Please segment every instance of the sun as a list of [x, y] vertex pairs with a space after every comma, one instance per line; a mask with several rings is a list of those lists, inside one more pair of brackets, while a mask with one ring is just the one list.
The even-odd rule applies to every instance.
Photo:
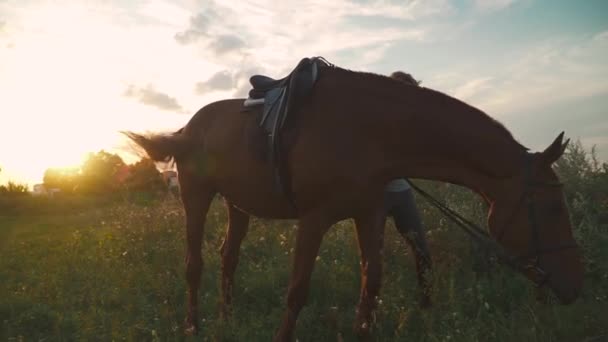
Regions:
[[[192, 85], [211, 74], [215, 66], [176, 48], [173, 38], [174, 28], [170, 26], [152, 30], [147, 27], [133, 26], [131, 19], [122, 22], [102, 8], [74, 3], [58, 7], [51, 4], [32, 6], [26, 10], [15, 10], [18, 14], [4, 30], [0, 44], [0, 185], [12, 180], [30, 185], [41, 182], [47, 168], [67, 168], [80, 166], [88, 153], [103, 150], [120, 155], [124, 162], [133, 162], [140, 158], [120, 150], [125, 140], [120, 131], [131, 130], [140, 132], [174, 130], [183, 125], [189, 116], [155, 107], [124, 95], [129, 85], [142, 86], [151, 84], [180, 98], [180, 103], [185, 108], [196, 108], [207, 100], [193, 92]], [[7, 38], [10, 44], [4, 44], [3, 38]]]

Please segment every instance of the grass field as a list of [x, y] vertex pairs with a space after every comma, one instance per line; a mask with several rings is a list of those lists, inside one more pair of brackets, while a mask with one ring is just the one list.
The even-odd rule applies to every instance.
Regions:
[[[186, 340], [224, 341], [269, 341], [279, 324], [284, 305], [295, 235], [294, 222], [252, 220], [250, 233], [243, 244], [241, 258], [236, 276], [234, 314], [229, 321], [220, 321], [218, 314], [220, 261], [218, 251], [226, 225], [226, 215], [221, 199], [217, 199], [208, 216], [203, 250], [205, 263], [201, 284], [200, 303], [202, 334], [197, 339], [183, 336], [183, 320], [185, 316], [184, 241], [183, 213], [179, 201], [169, 198], [145, 201], [48, 200], [29, 198], [15, 199], [9, 211], [5, 205], [0, 217], [0, 339], [12, 341], [163, 341]], [[504, 266], [491, 262], [474, 248], [468, 237], [420, 199], [419, 203], [435, 264], [433, 307], [427, 310], [418, 309], [414, 263], [406, 245], [389, 221], [386, 234], [383, 287], [373, 338], [379, 341], [604, 341], [608, 339], [608, 228], [601, 220], [605, 207], [595, 205], [595, 199], [579, 192], [580, 198], [571, 202], [575, 233], [584, 250], [587, 269], [583, 294], [574, 304], [567, 306], [535, 301], [536, 292], [530, 283]], [[354, 341], [352, 326], [360, 285], [357, 247], [351, 221], [343, 221], [332, 228], [324, 239], [313, 275], [309, 302], [301, 314], [296, 332], [299, 341], [338, 341], [338, 334], [345, 341]], [[465, 215], [482, 221], [483, 209], [470, 192], [454, 186], [422, 183]]]

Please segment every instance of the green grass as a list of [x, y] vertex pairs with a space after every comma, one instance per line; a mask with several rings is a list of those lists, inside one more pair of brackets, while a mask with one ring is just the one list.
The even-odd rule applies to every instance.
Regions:
[[[196, 339], [183, 336], [186, 293], [184, 274], [184, 237], [183, 212], [178, 200], [133, 202], [124, 201], [57, 204], [49, 211], [49, 203], [30, 203], [26, 210], [14, 210], [0, 217], [0, 339], [32, 341], [114, 340], [145, 341], [201, 340], [210, 341], [269, 341], [280, 323], [291, 265], [295, 234], [294, 221], [267, 221], [254, 219], [243, 246], [236, 281], [233, 318], [226, 322], [218, 319], [220, 258], [218, 250], [225, 230], [226, 216], [223, 205], [218, 199], [209, 211], [203, 250], [205, 265], [201, 281], [200, 302], [202, 334]], [[468, 238], [420, 199], [419, 203], [426, 227], [435, 267], [433, 307], [427, 311], [418, 308], [414, 265], [409, 251], [389, 221], [386, 234], [383, 287], [373, 339], [381, 341], [582, 341], [607, 335], [606, 314], [608, 298], [608, 229], [588, 218], [580, 221], [576, 233], [584, 248], [588, 266], [585, 289], [580, 299], [570, 306], [539, 303], [529, 282], [502, 266], [490, 263], [484, 267], [484, 257], [475, 253]], [[300, 316], [296, 333], [299, 341], [336, 341], [339, 333], [346, 342], [356, 340], [352, 328], [360, 281], [356, 241], [351, 221], [343, 221], [333, 227], [325, 237], [313, 275], [308, 304]], [[483, 210], [469, 193], [450, 187], [444, 197], [450, 203], [461, 203], [457, 209], [473, 217], [481, 217]]]

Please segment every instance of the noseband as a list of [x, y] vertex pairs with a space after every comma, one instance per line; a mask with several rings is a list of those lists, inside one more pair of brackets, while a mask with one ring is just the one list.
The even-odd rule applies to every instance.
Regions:
[[502, 230], [500, 230], [496, 240], [500, 242], [508, 228], [508, 224], [512, 221], [515, 214], [521, 207], [525, 203], [527, 207], [528, 215], [528, 222], [531, 228], [531, 247], [529, 252], [518, 256], [509, 256], [512, 262], [521, 269], [534, 272], [536, 275], [534, 281], [538, 287], [544, 286], [552, 275], [541, 267], [541, 257], [544, 255], [554, 253], [568, 249], [579, 247], [576, 243], [571, 243], [563, 244], [542, 248], [541, 245], [538, 217], [534, 198], [533, 189], [537, 188], [548, 187], [560, 188], [564, 185], [559, 182], [536, 181], [532, 179], [532, 155], [527, 154], [525, 161], [525, 171], [524, 190], [520, 198], [519, 203], [509, 220]]
[[[424, 197], [473, 238], [496, 254], [499, 259], [510, 266], [520, 271], [527, 272], [533, 272], [535, 276], [533, 280], [537, 287], [543, 287], [552, 275], [541, 266], [541, 256], [573, 248], [579, 248], [576, 243], [563, 244], [542, 248], [541, 242], [537, 211], [534, 196], [533, 189], [545, 187], [556, 187], [560, 188], [564, 185], [559, 182], [536, 181], [532, 179], [532, 155], [527, 154], [525, 161], [525, 171], [524, 188], [518, 204], [514, 209], [512, 214], [498, 234], [495, 241], [485, 230], [448, 207], [414, 184], [408, 179], [411, 186]], [[531, 246], [529, 252], [521, 255], [513, 255], [503, 248], [499, 243], [510, 226], [516, 214], [525, 203], [527, 207], [528, 215], [528, 222], [531, 228]]]

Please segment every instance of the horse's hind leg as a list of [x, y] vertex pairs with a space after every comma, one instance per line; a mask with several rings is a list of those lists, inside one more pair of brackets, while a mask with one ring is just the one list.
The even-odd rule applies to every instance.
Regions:
[[384, 239], [384, 228], [385, 218], [384, 211], [380, 209], [375, 211], [371, 211], [367, 214], [361, 215], [355, 218], [356, 229], [361, 261], [361, 293], [354, 325], [354, 329], [357, 334], [361, 336], [365, 336], [369, 335], [372, 323], [374, 322], [374, 311], [377, 305], [377, 297], [380, 293], [382, 273], [382, 251]]
[[180, 180], [181, 196], [185, 211], [186, 217], [186, 225], [187, 249], [185, 261], [186, 265], [186, 275], [188, 286], [188, 305], [186, 323], [186, 334], [198, 334], [198, 291], [203, 263], [201, 252], [201, 245], [206, 215], [214, 195], [209, 188], [198, 183], [185, 180], [186, 176], [181, 175]]
[[309, 290], [310, 280], [316, 258], [324, 235], [332, 224], [322, 217], [322, 215], [311, 215], [304, 218], [300, 219], [296, 237], [296, 244], [293, 262], [293, 266], [289, 284], [287, 299], [287, 309], [283, 317], [281, 326], [274, 338], [274, 341], [292, 341], [298, 315], [301, 310], [306, 303]]
[[232, 301], [232, 291], [234, 283], [234, 275], [239, 259], [239, 253], [241, 244], [248, 230], [249, 220], [250, 216], [234, 206], [226, 200], [225, 202], [228, 210], [228, 224], [225, 237], [220, 250], [222, 257], [222, 294], [221, 313], [222, 317], [226, 317], [230, 312]]

